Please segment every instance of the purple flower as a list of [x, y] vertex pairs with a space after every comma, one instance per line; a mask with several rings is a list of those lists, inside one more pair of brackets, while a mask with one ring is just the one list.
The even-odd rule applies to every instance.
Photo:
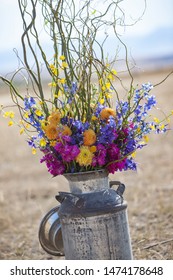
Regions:
[[97, 146], [97, 150], [94, 157], [93, 158], [92, 162], [92, 166], [104, 166], [106, 163], [106, 156], [107, 152], [105, 147], [103, 146], [105, 145], [99, 144]]
[[113, 174], [117, 171], [122, 171], [124, 168], [126, 163], [126, 159], [123, 159], [123, 160], [115, 162], [112, 163], [107, 166], [107, 170], [110, 171], [108, 172]]
[[107, 155], [110, 160], [110, 161], [118, 159], [119, 157], [120, 150], [116, 144], [112, 143], [113, 144], [110, 144], [107, 150]]
[[63, 162], [59, 160], [50, 152], [43, 156], [44, 157], [40, 160], [40, 164], [41, 163], [45, 162], [49, 173], [53, 175], [54, 176], [60, 175], [64, 173], [65, 169], [65, 167], [63, 163], [61, 163]]
[[76, 146], [78, 145], [70, 145], [66, 144], [63, 149], [61, 154], [64, 161], [69, 162], [75, 159], [80, 152], [80, 149]]
[[61, 156], [64, 161], [69, 162], [73, 161], [76, 157], [79, 154], [80, 150], [77, 145], [72, 145], [66, 144], [64, 145], [60, 142], [56, 144], [54, 148]]

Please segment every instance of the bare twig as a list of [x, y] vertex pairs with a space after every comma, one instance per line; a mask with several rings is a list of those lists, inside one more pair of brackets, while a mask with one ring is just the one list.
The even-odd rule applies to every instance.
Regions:
[[173, 242], [173, 238], [171, 239], [165, 240], [160, 242], [154, 243], [144, 247], [141, 249], [149, 249], [156, 246], [164, 244], [171, 242]]

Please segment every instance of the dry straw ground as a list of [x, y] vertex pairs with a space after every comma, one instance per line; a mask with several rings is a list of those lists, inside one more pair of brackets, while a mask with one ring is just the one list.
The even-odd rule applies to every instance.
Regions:
[[[44, 252], [39, 244], [38, 237], [38, 230], [41, 218], [53, 207], [56, 206], [55, 196], [59, 190], [68, 190], [67, 183], [62, 176], [52, 179], [48, 173], [44, 165], [39, 164], [39, 155], [32, 156], [30, 149], [25, 142], [23, 136], [19, 136], [19, 131], [17, 127], [8, 128], [6, 119], [0, 118], [0, 127], [1, 131], [0, 146], [0, 259], [60, 259], [57, 257], [53, 257]], [[137, 159], [139, 167], [137, 172], [118, 173], [109, 177], [112, 179], [116, 179], [121, 181], [126, 185], [125, 198], [128, 204], [128, 214], [134, 259], [173, 259], [173, 131], [165, 135], [152, 136], [148, 146], [139, 152]], [[165, 83], [154, 89], [153, 93], [157, 96], [160, 107], [164, 108], [165, 112], [169, 112], [173, 107], [173, 80], [171, 76]], [[154, 84], [162, 80], [168, 73], [169, 69], [163, 71], [148, 73], [144, 73], [135, 77], [136, 81], [140, 83], [151, 81]], [[0, 92], [0, 103], [9, 104], [10, 100], [8, 90], [1, 87]]]

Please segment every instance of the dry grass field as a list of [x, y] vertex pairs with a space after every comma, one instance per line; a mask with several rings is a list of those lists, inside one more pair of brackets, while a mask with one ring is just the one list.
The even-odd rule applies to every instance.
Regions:
[[[38, 236], [38, 230], [41, 219], [48, 211], [55, 206], [57, 202], [54, 198], [58, 191], [68, 190], [67, 183], [63, 176], [53, 178], [48, 174], [45, 166], [39, 163], [39, 154], [33, 156], [25, 140], [24, 136], [20, 136], [18, 128], [14, 126], [8, 127], [6, 119], [0, 117], [0, 131], [1, 135], [0, 140], [0, 259], [4, 259], [8, 260], [13, 259], [61, 259], [58, 257], [54, 257], [44, 252], [39, 243]], [[110, 178], [122, 181], [126, 186], [126, 190], [124, 196], [128, 204], [128, 216], [134, 259], [147, 259], [151, 260], [160, 259], [173, 259], [173, 130], [165, 135], [153, 135], [150, 139], [149, 145], [139, 152], [137, 157], [138, 165], [138, 172], [124, 172], [111, 175]], [[157, 97], [159, 106], [168, 114], [173, 108], [173, 75], [163, 83], [152, 91]], [[136, 82], [140, 84], [149, 81], [154, 84], [158, 83], [169, 73], [169, 69], [163, 71], [139, 74], [135, 76]], [[0, 103], [6, 105], [10, 103], [8, 88], [0, 87]], [[173, 120], [170, 125], [173, 127]]]

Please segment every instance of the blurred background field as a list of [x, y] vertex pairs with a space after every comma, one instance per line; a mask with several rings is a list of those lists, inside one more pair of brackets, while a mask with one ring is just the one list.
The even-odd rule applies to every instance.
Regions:
[[[44, 164], [39, 163], [40, 154], [32, 155], [31, 150], [26, 143], [24, 135], [19, 136], [19, 129], [15, 126], [8, 127], [8, 121], [0, 116], [0, 235], [0, 260], [23, 259], [60, 259], [64, 257], [53, 257], [44, 252], [39, 243], [38, 236], [39, 225], [42, 218], [50, 209], [57, 205], [55, 197], [58, 191], [68, 190], [68, 184], [62, 175], [52, 179], [48, 173]], [[138, 172], [120, 172], [109, 177], [121, 181], [127, 186], [124, 197], [128, 204], [128, 211], [129, 223], [134, 259], [173, 259], [173, 130], [164, 135], [152, 135], [147, 146], [137, 154]], [[136, 64], [134, 73], [135, 83], [138, 84], [150, 82], [156, 84], [163, 80], [173, 69], [173, 0], [153, 0], [147, 2], [146, 12], [136, 25], [127, 28], [123, 38], [128, 47], [130, 57]], [[22, 59], [20, 38], [22, 31], [22, 24], [18, 8], [17, 0], [1, 0], [0, 19], [1, 30], [0, 35], [0, 75], [6, 75], [18, 67], [19, 61], [12, 49], [16, 49]], [[167, 115], [173, 108], [173, 74], [166, 81], [152, 91], [158, 101], [157, 106], [162, 108]], [[144, 1], [140, 0], [126, 1], [126, 10], [131, 13], [133, 20], [137, 19], [142, 13]], [[8, 88], [0, 83], [0, 105], [12, 105]], [[117, 47], [111, 44], [107, 49], [113, 55]], [[49, 42], [44, 38], [45, 50], [49, 51]], [[123, 82], [128, 85], [129, 79], [123, 74]], [[118, 69], [122, 67], [122, 60], [119, 61]], [[47, 80], [44, 88], [47, 92]], [[170, 124], [173, 129], [173, 119]]]
[[[38, 231], [40, 222], [43, 216], [52, 208], [58, 204], [54, 198], [58, 191], [68, 190], [68, 186], [66, 181], [63, 176], [52, 178], [48, 173], [44, 164], [39, 163], [39, 154], [32, 155], [23, 135], [19, 136], [19, 130], [16, 126], [8, 127], [6, 119], [1, 118], [0, 122], [1, 126], [0, 153], [0, 259], [58, 259], [58, 257], [53, 257], [44, 252], [40, 246], [38, 239]], [[110, 176], [110, 179], [120, 180], [126, 185], [125, 198], [128, 204], [128, 211], [129, 223], [133, 249], [134, 259], [173, 259], [173, 180], [173, 130], [165, 135], [156, 135], [150, 136], [150, 140], [147, 146], [137, 154], [138, 172], [120, 172]], [[158, 107], [164, 108], [165, 113], [169, 113], [173, 108], [173, 78], [171, 75], [164, 83], [154, 89], [152, 93], [156, 95], [158, 102]], [[155, 85], [166, 77], [171, 70], [167, 68], [162, 70], [149, 72], [144, 71], [135, 75], [135, 82], [141, 84], [149, 81]], [[2, 86], [0, 87], [0, 102], [6, 105], [11, 103], [8, 89]], [[173, 121], [171, 125], [173, 128]]]

